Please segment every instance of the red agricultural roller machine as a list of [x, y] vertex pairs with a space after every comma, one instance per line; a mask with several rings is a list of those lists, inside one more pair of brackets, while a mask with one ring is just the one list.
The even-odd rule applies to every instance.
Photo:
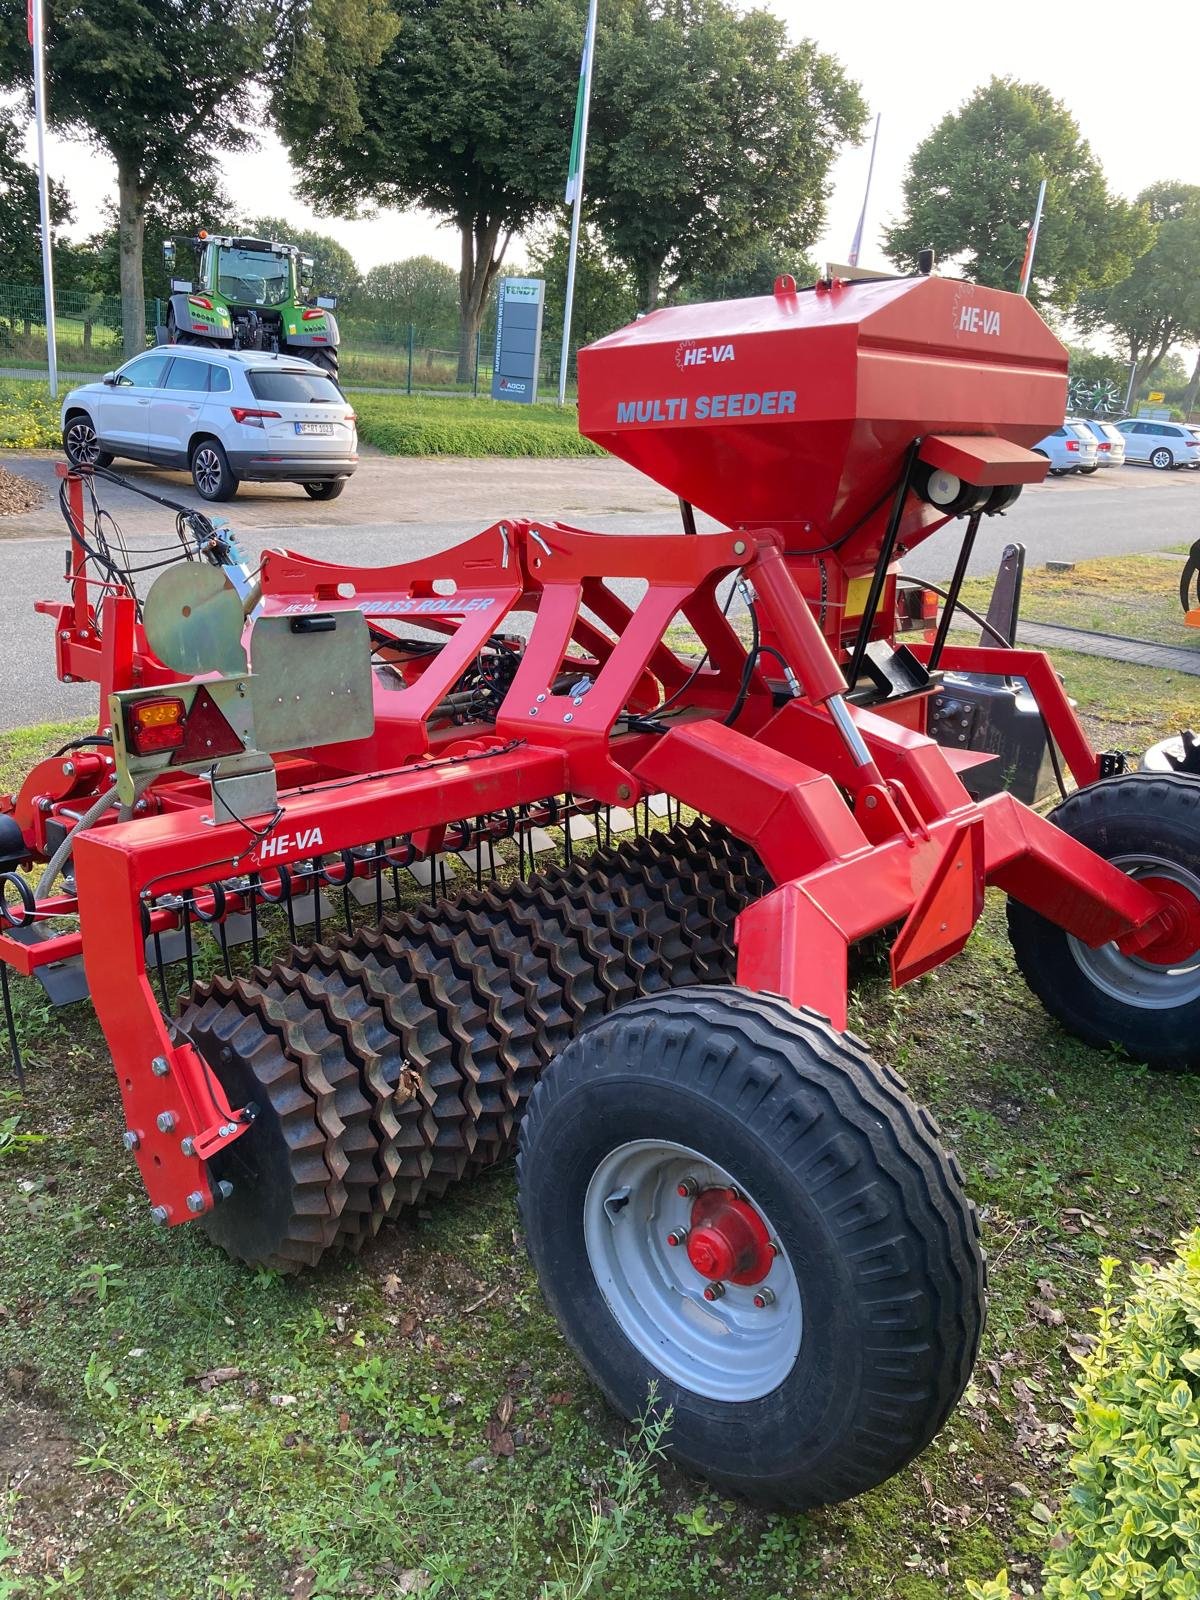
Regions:
[[[517, 1147], [523, 1231], [546, 1298], [580, 1360], [617, 1409], [636, 1415], [653, 1384], [673, 1412], [669, 1445], [682, 1464], [759, 1499], [801, 1507], [857, 1494], [901, 1468], [940, 1428], [968, 1380], [984, 1316], [984, 1270], [974, 1212], [931, 1120], [847, 1029], [848, 952], [887, 929], [893, 983], [904, 984], [963, 949], [991, 884], [1010, 896], [1010, 933], [1021, 971], [1066, 1028], [1155, 1064], [1192, 1065], [1200, 1050], [1200, 787], [1187, 779], [1128, 773], [1092, 748], [1044, 655], [953, 643], [948, 626], [977, 529], [1046, 471], [1028, 447], [1062, 419], [1067, 354], [1023, 298], [928, 276], [777, 289], [765, 298], [660, 310], [580, 353], [581, 430], [719, 522], [720, 532], [616, 537], [512, 515], [446, 553], [369, 569], [268, 550], [253, 572], [220, 528], [189, 512], [143, 600], [134, 558], [84, 503], [99, 478], [66, 477], [70, 598], [52, 605], [60, 677], [100, 684], [98, 731], [38, 766], [3, 810], [3, 974], [84, 975], [116, 1068], [131, 1151], [159, 1224], [197, 1222], [236, 1259], [285, 1272], [308, 1266]], [[990, 758], [928, 737], [929, 704], [947, 672], [1002, 675], [1027, 684], [1078, 790], [1047, 820], [1002, 791], [974, 801], [965, 782]], [[898, 633], [901, 556], [955, 518], [964, 532], [950, 600], [929, 637]], [[437, 869], [451, 851], [504, 870], [448, 880]], [[651, 797], [666, 795], [670, 825], [628, 830]], [[561, 828], [564, 856], [538, 867], [537, 835]], [[392, 891], [415, 872], [429, 885], [418, 904]]]

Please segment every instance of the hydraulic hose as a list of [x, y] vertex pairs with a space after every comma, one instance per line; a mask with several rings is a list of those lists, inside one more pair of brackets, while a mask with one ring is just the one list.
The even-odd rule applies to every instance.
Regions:
[[79, 833], [90, 827], [119, 800], [115, 783], [101, 795], [78, 820], [51, 856], [35, 890], [35, 899], [39, 900], [47, 896], [63, 870], [72, 852], [74, 840]]

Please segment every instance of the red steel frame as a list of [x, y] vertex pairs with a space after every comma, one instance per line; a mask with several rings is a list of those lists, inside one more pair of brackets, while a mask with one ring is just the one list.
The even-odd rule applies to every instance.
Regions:
[[[176, 1025], [159, 1010], [147, 971], [146, 933], [179, 925], [168, 897], [190, 890], [201, 910], [242, 910], [236, 880], [254, 872], [270, 885], [279, 866], [388, 839], [410, 839], [420, 851], [437, 851], [453, 822], [564, 795], [626, 805], [661, 789], [723, 822], [758, 851], [777, 887], [738, 919], [738, 982], [810, 1006], [846, 1026], [846, 954], [852, 941], [896, 923], [892, 978], [899, 985], [959, 951], [979, 915], [986, 884], [1011, 893], [1092, 946], [1113, 939], [1151, 956], [1179, 935], [1180, 907], [1124, 875], [1004, 793], [976, 804], [958, 775], [969, 760], [925, 736], [922, 696], [850, 713], [870, 758], [857, 760], [826, 703], [844, 690], [841, 615], [822, 632], [802, 591], [806, 566], [784, 557], [785, 538], [771, 529], [692, 536], [611, 536], [514, 518], [443, 554], [390, 568], [355, 568], [269, 552], [260, 569], [265, 612], [286, 614], [359, 608], [378, 629], [414, 624], [444, 634], [447, 645], [403, 685], [376, 676], [374, 737], [278, 758], [279, 813], [265, 838], [240, 823], [213, 826], [208, 784], [178, 773], [150, 788], [145, 815], [101, 822], [75, 840], [75, 892], [37, 906], [38, 916], [77, 916], [79, 926], [33, 946], [0, 932], [0, 958], [22, 973], [79, 951], [111, 1053], [141, 1174], [157, 1216], [175, 1224], [213, 1204], [204, 1159], [247, 1127]], [[94, 678], [104, 691], [176, 680], [148, 653], [130, 596], [109, 590], [94, 604], [85, 561], [74, 559], [70, 605], [39, 607], [55, 617], [60, 676]], [[1047, 658], [1039, 653], [948, 647], [944, 667], [1024, 677], [1037, 696], [1050, 731], [1080, 784], [1098, 777], [1098, 761]], [[495, 726], [451, 727], [436, 709], [485, 642], [521, 611], [533, 622]], [[72, 761], [43, 762], [12, 802], [33, 854], [46, 855], [45, 818], [76, 815], [112, 776], [104, 755], [88, 750]], [[740, 713], [726, 726], [747, 668], [747, 648], [717, 602], [718, 584], [737, 573], [752, 587], [763, 637], [774, 641], [804, 690], [790, 699], [761, 658], [748, 675]], [[698, 674], [663, 639], [678, 613], [689, 621], [709, 655]], [[666, 732], [628, 719], [678, 695]], [[611, 587], [612, 580], [645, 580], [645, 593], [631, 605]], [[71, 504], [82, 529], [81, 485], [70, 478]]]

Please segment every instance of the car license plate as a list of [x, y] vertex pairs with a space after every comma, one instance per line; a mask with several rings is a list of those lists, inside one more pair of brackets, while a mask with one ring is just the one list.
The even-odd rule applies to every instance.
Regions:
[[333, 424], [323, 422], [296, 422], [295, 427], [297, 435], [318, 435], [331, 436], [333, 432]]

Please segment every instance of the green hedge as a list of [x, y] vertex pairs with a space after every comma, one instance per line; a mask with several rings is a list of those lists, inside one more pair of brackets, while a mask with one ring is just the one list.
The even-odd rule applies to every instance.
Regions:
[[358, 416], [359, 438], [391, 454], [413, 456], [453, 455], [469, 457], [564, 457], [598, 455], [605, 453], [578, 434], [575, 409], [546, 406], [524, 407], [486, 400], [414, 398], [350, 392]]
[[[1075, 1387], [1070, 1490], [1051, 1526], [1053, 1535], [1044, 1571], [1044, 1600], [1200, 1600], [1200, 1229], [1184, 1237], [1167, 1265], [1139, 1264], [1130, 1268], [1128, 1288], [1116, 1286], [1116, 1260], [1102, 1260], [1096, 1345], [1081, 1359], [1082, 1379]], [[986, 1585], [967, 1584], [972, 1600], [1005, 1600], [1009, 1592], [1005, 1573]]]

